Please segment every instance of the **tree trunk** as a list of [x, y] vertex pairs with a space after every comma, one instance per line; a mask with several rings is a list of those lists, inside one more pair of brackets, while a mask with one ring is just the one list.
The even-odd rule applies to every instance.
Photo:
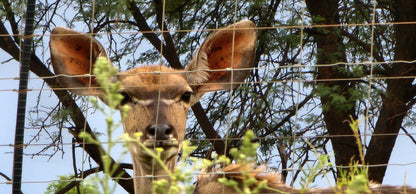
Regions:
[[[414, 92], [413, 78], [396, 78], [402, 76], [412, 76], [416, 74], [415, 63], [394, 63], [388, 77], [396, 77], [393, 79], [387, 79], [387, 84], [386, 95], [384, 96], [381, 111], [374, 130], [374, 134], [387, 134], [381, 135], [373, 136], [370, 141], [365, 159], [368, 164], [373, 165], [383, 164], [383, 166], [369, 168], [369, 179], [377, 183], [381, 183], [385, 174], [388, 162], [403, 120], [407, 114], [408, 110], [412, 107], [408, 104], [414, 96]], [[416, 60], [416, 25], [412, 24], [396, 24], [394, 34], [396, 42], [394, 60], [404, 60], [409, 61]], [[397, 0], [392, 2], [392, 14], [396, 22], [412, 22], [416, 21], [416, 1]]]
[[[348, 78], [338, 69], [346, 69], [340, 65], [334, 66], [321, 66], [317, 68], [317, 79], [324, 81], [318, 83], [318, 87], [324, 87], [331, 90], [337, 95], [341, 96], [347, 100], [345, 103], [339, 103], [334, 101], [333, 97], [327, 94], [320, 93], [318, 88], [318, 94], [321, 100], [325, 124], [329, 133], [335, 157], [336, 166], [349, 166], [352, 161], [359, 161], [359, 156], [358, 147], [351, 128], [348, 121], [352, 118], [357, 118], [355, 111], [355, 101], [350, 101], [351, 97], [350, 91], [353, 90], [356, 84], [351, 81], [326, 81], [326, 79], [333, 79]], [[329, 64], [346, 61], [345, 50], [343, 46], [342, 39], [337, 31], [337, 27], [325, 27], [314, 30], [312, 35], [317, 46], [318, 53], [317, 60], [317, 64]], [[307, 0], [306, 3], [308, 10], [313, 18], [319, 17], [323, 20], [318, 24], [339, 24], [338, 1], [330, 0]], [[340, 171], [337, 172], [339, 176]]]

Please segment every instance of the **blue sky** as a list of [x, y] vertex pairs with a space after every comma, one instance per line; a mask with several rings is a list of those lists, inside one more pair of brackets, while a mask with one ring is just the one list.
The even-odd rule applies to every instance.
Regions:
[[[12, 61], [0, 65], [0, 127], [0, 160], [0, 171], [11, 178], [13, 166], [13, 149], [15, 129], [17, 98], [18, 80], [13, 78], [19, 78], [19, 63]], [[73, 174], [71, 150], [71, 137], [73, 136], [63, 129], [64, 154], [59, 153], [50, 159], [48, 156], [37, 156], [33, 157], [29, 156], [24, 156], [22, 179], [22, 189], [24, 193], [43, 193], [50, 182], [56, 179], [58, 175], [66, 175]], [[44, 144], [49, 142], [44, 135], [36, 142], [24, 149], [25, 154], [35, 153], [44, 147]], [[89, 120], [94, 129], [104, 129], [104, 118], [100, 113], [88, 115]], [[7, 184], [6, 180], [0, 177], [0, 193], [11, 193], [12, 188], [12, 184]], [[38, 93], [33, 91], [28, 93], [28, 100], [27, 110], [34, 106], [36, 102]], [[43, 81], [38, 79], [32, 74], [29, 76], [36, 79], [30, 79], [29, 88], [38, 90]], [[25, 141], [26, 143], [39, 131], [34, 129], [25, 129]], [[50, 92], [46, 90], [41, 97], [42, 101], [57, 100], [54, 95], [50, 96]], [[82, 169], [82, 149], [77, 148], [78, 168]], [[118, 153], [121, 153], [122, 146], [116, 146], [115, 151], [114, 158], [119, 158]], [[3, 51], [0, 51], [0, 61], [8, 60]], [[125, 155], [122, 162], [130, 162], [131, 160], [129, 155]], [[123, 133], [121, 128], [114, 133], [117, 138]], [[122, 189], [118, 189], [117, 192], [123, 194]], [[88, 170], [88, 164], [83, 168]], [[119, 119], [118, 113], [114, 116]]]

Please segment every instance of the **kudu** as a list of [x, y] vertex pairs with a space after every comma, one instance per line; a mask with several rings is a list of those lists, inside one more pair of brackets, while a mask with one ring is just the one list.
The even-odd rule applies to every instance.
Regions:
[[[247, 20], [223, 28], [210, 35], [201, 46], [185, 70], [176, 70], [161, 66], [146, 66], [135, 68], [117, 75], [114, 79], [121, 83], [121, 93], [124, 97], [123, 103], [132, 106], [123, 122], [124, 132], [131, 136], [137, 132], [143, 132], [140, 142], [151, 149], [161, 146], [164, 150], [161, 155], [164, 162], [172, 172], [175, 168], [177, 156], [185, 133], [186, 115], [189, 108], [202, 97], [205, 92], [233, 89], [244, 80], [253, 64], [257, 34], [254, 23]], [[51, 59], [54, 70], [63, 86], [73, 93], [81, 95], [93, 95], [103, 98], [100, 88], [91, 72], [96, 59], [101, 56], [109, 58], [102, 45], [93, 36], [62, 27], [56, 27], [52, 32], [50, 42]], [[237, 193], [233, 188], [225, 186], [218, 182], [218, 178], [224, 177], [236, 180], [242, 186], [242, 171], [253, 171], [250, 177], [255, 177], [258, 181], [267, 180], [268, 186], [281, 192], [265, 189], [259, 192], [264, 193], [301, 193], [301, 191], [288, 186], [280, 181], [277, 174], [263, 172], [263, 169], [248, 169], [239, 165], [230, 165], [221, 170], [226, 174], [201, 175], [198, 179], [194, 193]], [[145, 177], [149, 175], [158, 178], [166, 176], [166, 172], [160, 168], [154, 160], [135, 143], [130, 143], [129, 148], [133, 161], [135, 193], [152, 193], [152, 178]], [[416, 190], [412, 188], [403, 187], [383, 186], [370, 184], [371, 193], [404, 193], [405, 188], [407, 189], [407, 193], [416, 194]], [[337, 193], [331, 188], [312, 189], [305, 193]]]
[[[120, 93], [125, 97], [122, 103], [131, 106], [126, 118], [122, 120], [125, 133], [132, 136], [137, 132], [143, 132], [140, 142], [149, 148], [160, 147], [164, 149], [161, 155], [162, 159], [172, 172], [175, 168], [178, 152], [181, 147], [181, 142], [184, 138], [187, 110], [207, 92], [222, 90], [229, 90], [238, 86], [247, 76], [254, 61], [257, 36], [257, 32], [253, 22], [245, 20], [218, 30], [209, 36], [200, 47], [185, 70], [176, 70], [163, 66], [145, 66], [132, 69], [118, 74], [114, 79], [119, 81], [121, 86]], [[93, 95], [103, 99], [103, 94], [92, 74], [93, 66], [97, 58], [101, 56], [109, 58], [101, 44], [89, 34], [82, 33], [63, 27], [56, 27], [51, 34], [50, 43], [51, 61], [55, 72], [63, 86], [73, 93], [81, 95]], [[152, 177], [156, 179], [167, 174], [137, 143], [130, 143], [128, 147], [133, 161], [135, 193], [152, 193]]]
[[244, 178], [243, 172], [247, 172], [250, 178], [254, 178], [257, 182], [249, 188], [253, 190], [261, 181], [267, 181], [267, 188], [262, 188], [258, 193], [269, 193], [280, 194], [284, 193], [299, 194], [336, 194], [347, 193], [351, 194], [355, 193], [360, 194], [416, 194], [416, 189], [406, 186], [396, 186], [382, 185], [371, 183], [371, 182], [367, 184], [369, 190], [364, 190], [363, 187], [356, 185], [349, 187], [345, 186], [341, 188], [336, 187], [332, 188], [313, 188], [306, 190], [302, 190], [291, 187], [281, 181], [278, 174], [270, 172], [265, 172], [263, 167], [255, 169], [251, 166], [236, 164], [231, 164], [222, 169], [218, 172], [205, 173], [199, 176], [193, 194], [221, 193], [232, 194], [239, 194], [236, 189], [230, 186], [225, 186], [217, 180], [220, 178], [225, 178], [235, 180], [238, 184], [238, 188], [242, 191], [243, 180]]

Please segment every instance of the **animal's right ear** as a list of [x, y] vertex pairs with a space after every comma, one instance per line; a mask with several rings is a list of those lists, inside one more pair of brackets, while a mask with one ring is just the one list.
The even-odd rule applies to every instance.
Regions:
[[54, 71], [63, 86], [72, 92], [81, 95], [99, 95], [100, 91], [99, 86], [94, 77], [92, 72], [94, 68], [93, 66], [99, 56], [108, 58], [104, 48], [95, 38], [87, 34], [78, 32], [68, 28], [58, 26], [52, 31], [49, 44], [50, 44], [51, 60]]

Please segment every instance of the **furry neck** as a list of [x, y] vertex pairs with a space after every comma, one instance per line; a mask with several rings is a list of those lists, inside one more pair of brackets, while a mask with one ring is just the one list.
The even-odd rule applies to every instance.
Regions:
[[[166, 179], [170, 182], [170, 180], [167, 172], [160, 166], [156, 160], [150, 159], [146, 162], [141, 161], [133, 158], [134, 180], [135, 194], [146, 194], [153, 193], [153, 186], [152, 182], [157, 180]], [[172, 158], [165, 162], [166, 167], [168, 168], [170, 172], [174, 172], [177, 162], [176, 157], [172, 157]]]

